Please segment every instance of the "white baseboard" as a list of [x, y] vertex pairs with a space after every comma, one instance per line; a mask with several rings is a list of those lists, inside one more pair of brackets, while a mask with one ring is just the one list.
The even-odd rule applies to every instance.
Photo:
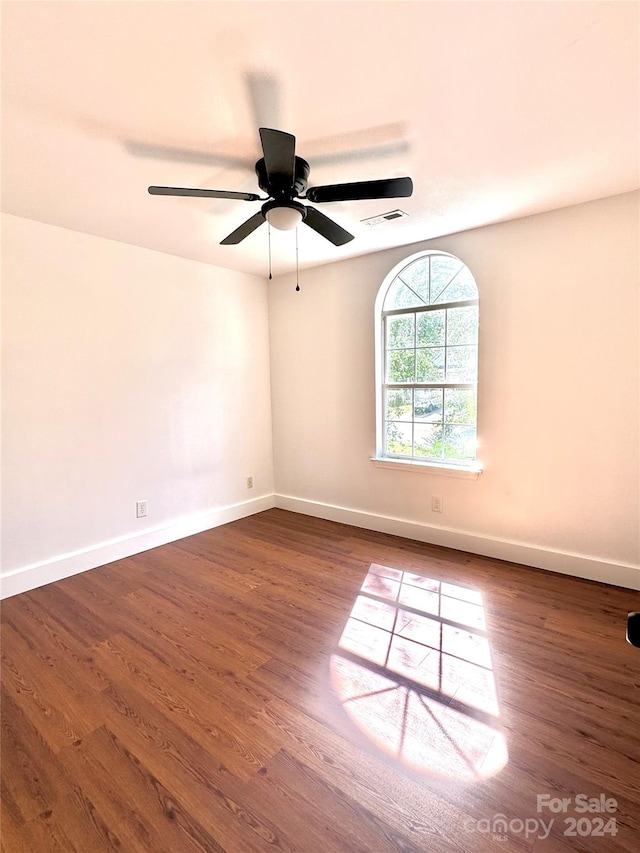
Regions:
[[243, 502], [184, 517], [164, 526], [147, 529], [144, 533], [111, 540], [90, 548], [65, 554], [41, 563], [29, 565], [8, 573], [0, 578], [0, 598], [7, 598], [18, 594], [150, 549], [274, 507], [274, 495], [268, 495]]
[[275, 494], [275, 507], [359, 527], [419, 541], [538, 568], [635, 590], [640, 590], [640, 566], [623, 563], [615, 563], [585, 555], [544, 548], [518, 542], [484, 536], [450, 528], [438, 527], [290, 496]]
[[629, 564], [615, 563], [584, 555], [542, 548], [522, 543], [474, 534], [450, 528], [437, 527], [396, 518], [284, 495], [268, 495], [185, 517], [165, 526], [147, 529], [144, 533], [112, 540], [90, 548], [66, 554], [10, 572], [0, 578], [0, 600], [185, 537], [274, 507], [428, 543], [636, 590], [640, 590], [640, 567]]

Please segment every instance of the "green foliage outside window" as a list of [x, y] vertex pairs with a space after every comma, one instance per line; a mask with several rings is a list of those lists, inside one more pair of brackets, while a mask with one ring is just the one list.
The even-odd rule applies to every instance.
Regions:
[[394, 312], [385, 317], [385, 385], [406, 387], [386, 387], [384, 408], [385, 454], [428, 460], [462, 461], [475, 459], [477, 408], [477, 360], [478, 316], [477, 289], [471, 273], [459, 260], [451, 256], [430, 253], [409, 264], [388, 287], [383, 310]]

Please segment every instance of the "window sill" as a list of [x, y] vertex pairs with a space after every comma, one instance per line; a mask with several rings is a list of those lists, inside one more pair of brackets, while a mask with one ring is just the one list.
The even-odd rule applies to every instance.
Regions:
[[467, 479], [477, 479], [482, 472], [482, 468], [479, 464], [463, 465], [449, 465], [442, 463], [424, 462], [420, 462], [413, 460], [407, 460], [375, 457], [371, 457], [371, 461], [375, 467], [409, 471], [415, 473], [432, 474]]

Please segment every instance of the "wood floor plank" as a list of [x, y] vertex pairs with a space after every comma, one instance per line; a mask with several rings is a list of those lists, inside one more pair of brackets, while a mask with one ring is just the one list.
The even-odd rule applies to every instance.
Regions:
[[[381, 754], [378, 759], [341, 737], [276, 698], [257, 715], [267, 726], [276, 726], [286, 738], [285, 748], [345, 796], [349, 796], [368, 812], [376, 814], [399, 835], [408, 835], [418, 850], [452, 850], [473, 853], [477, 850], [477, 840], [463, 832], [464, 823], [472, 816], [420, 784], [409, 773], [393, 774], [394, 786], [387, 785], [390, 761]], [[516, 850], [530, 849], [516, 842], [505, 849]]]
[[[226, 645], [229, 637], [218, 635], [215, 642], [204, 645], [198, 634], [199, 624], [195, 625], [191, 635], [186, 637], [177, 636], [167, 623], [158, 622], [153, 624], [142, 618], [137, 610], [131, 607], [126, 618], [119, 621], [121, 628], [118, 634], [136, 644], [138, 654], [146, 655], [147, 669], [151, 672], [161, 664], [179, 685], [176, 689], [178, 693], [192, 685], [196, 685], [208, 694], [214, 706], [221, 706], [236, 717], [248, 718], [268, 699], [257, 689], [252, 687], [246, 679], [237, 674], [238, 670], [244, 672], [243, 662], [253, 653], [255, 647], [246, 645], [240, 661], [232, 654], [226, 659], [221, 658], [217, 647], [221, 643]], [[98, 644], [94, 649], [94, 658], [103, 668], [113, 671], [113, 654], [105, 657], [103, 652], [109, 649], [103, 644]], [[120, 664], [125, 667], [125, 661]]]
[[197, 815], [202, 825], [226, 851], [237, 850], [255, 851], [274, 850], [296, 850], [286, 840], [286, 827], [280, 827], [266, 815], [246, 807], [243, 801], [243, 783], [227, 771], [226, 767], [171, 718], [157, 708], [146, 698], [127, 685], [117, 684], [103, 692], [103, 697], [106, 704], [105, 719], [108, 726], [122, 742], [135, 752], [159, 781], [180, 791], [183, 805], [192, 814]]
[[94, 729], [99, 722], [94, 713], [93, 695], [76, 682], [66, 682], [42, 662], [10, 625], [5, 623], [2, 627], [2, 682], [15, 704], [19, 706], [33, 726], [55, 752]]
[[187, 853], [220, 850], [215, 841], [183, 807], [173, 793], [160, 783], [131, 750], [127, 749], [107, 728], [101, 727], [80, 742], [61, 751], [60, 758], [70, 774], [77, 780], [82, 791], [102, 814], [103, 840], [109, 840], [117, 833], [128, 851], [152, 851], [171, 853], [177, 850]]
[[56, 755], [10, 696], [3, 685], [1, 691], [2, 721], [2, 736], [1, 745], [3, 801], [9, 808], [18, 823], [23, 824], [44, 811], [51, 808], [70, 787], [66, 774]]
[[[3, 782], [0, 792], [0, 853], [32, 853], [35, 848], [30, 839], [26, 823], [18, 819], [18, 810]], [[52, 849], [51, 844], [42, 849]]]
[[[640, 824], [640, 653], [625, 641], [626, 612], [640, 609], [640, 593], [273, 509], [6, 600], [2, 608], [2, 851], [8, 853], [120, 851], [246, 853], [637, 853]], [[577, 816], [575, 796], [615, 798], [615, 835], [565, 836], [565, 816]], [[568, 814], [556, 815], [548, 837], [518, 827], [545, 816], [537, 811], [537, 796], [568, 797]], [[496, 838], [487, 827], [500, 814], [513, 823], [504, 837]]]
[[124, 635], [116, 634], [95, 649], [96, 656], [116, 681], [126, 681], [140, 694], [179, 721], [181, 726], [205, 749], [239, 778], [249, 779], [279, 747], [281, 742], [269, 737], [258, 738], [250, 723], [236, 716], [233, 709], [218, 700], [216, 694], [206, 690], [206, 685], [192, 683], [158, 661]]
[[[64, 591], [67, 586], [71, 587], [71, 583], [75, 578], [71, 578], [32, 591], [29, 595], [45, 609], [55, 619], [61, 622], [68, 631], [73, 634], [80, 643], [89, 644], [104, 639], [110, 635], [112, 628], [106, 613], [101, 617], [73, 599]], [[87, 573], [86, 582], [83, 574], [83, 583], [92, 583], [91, 573]]]
[[54, 669], [66, 683], [76, 683], [88, 690], [100, 690], [110, 684], [106, 674], [97, 667], [91, 656], [91, 647], [85, 643], [81, 643], [58, 621], [52, 618], [48, 612], [27, 596], [19, 596], [13, 602], [5, 623], [12, 627], [39, 658], [46, 667]]
[[[9, 853], [23, 852], [30, 853], [37, 851], [45, 851], [53, 853], [83, 853], [82, 848], [78, 848], [72, 841], [69, 834], [67, 825], [61, 825], [54, 822], [48, 822], [38, 817], [28, 822], [23, 828], [19, 838], [12, 840], [11, 846], [1, 848]], [[3, 825], [3, 846], [5, 842]]]
[[31, 850], [43, 850], [54, 849], [62, 851], [70, 851], [98, 853], [109, 851], [123, 851], [124, 845], [119, 835], [111, 829], [104, 818], [77, 784], [70, 793], [58, 799], [53, 807], [41, 813], [28, 824], [26, 832], [31, 844]]
[[127, 615], [135, 617], [136, 623], [121, 621], [127, 631], [135, 630], [138, 626], [141, 631], [154, 633], [153, 642], [164, 640], [174, 645], [184, 654], [194, 653], [198, 665], [210, 668], [216, 674], [231, 668], [242, 678], [269, 659], [269, 655], [260, 649], [249, 646], [247, 639], [234, 636], [235, 625], [214, 623], [206, 620], [185, 622], [182, 609], [145, 587], [127, 597]]
[[[294, 837], [299, 850], [308, 846], [310, 833], [322, 840], [323, 849], [337, 851], [347, 849], [356, 853], [368, 853], [375, 850], [384, 850], [402, 853], [416, 849], [410, 838], [395, 831], [373, 813], [362, 809], [357, 802], [343, 792], [331, 786], [309, 767], [285, 750], [280, 750], [265, 766], [262, 773], [251, 780], [247, 787], [247, 797], [272, 813], [285, 812], [289, 815], [288, 830]], [[331, 801], [331, 809], [326, 808], [327, 801]]]

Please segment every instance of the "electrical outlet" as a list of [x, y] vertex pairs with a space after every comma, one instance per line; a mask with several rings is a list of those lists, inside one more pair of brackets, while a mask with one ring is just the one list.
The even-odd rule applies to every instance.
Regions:
[[148, 511], [147, 504], [147, 500], [136, 501], [136, 518], [142, 518], [147, 517]]
[[443, 502], [441, 496], [432, 496], [431, 507], [432, 511], [441, 513], [443, 510]]
[[247, 476], [246, 483], [247, 489], [252, 489], [254, 485], [253, 476], [249, 476], [248, 478]]

